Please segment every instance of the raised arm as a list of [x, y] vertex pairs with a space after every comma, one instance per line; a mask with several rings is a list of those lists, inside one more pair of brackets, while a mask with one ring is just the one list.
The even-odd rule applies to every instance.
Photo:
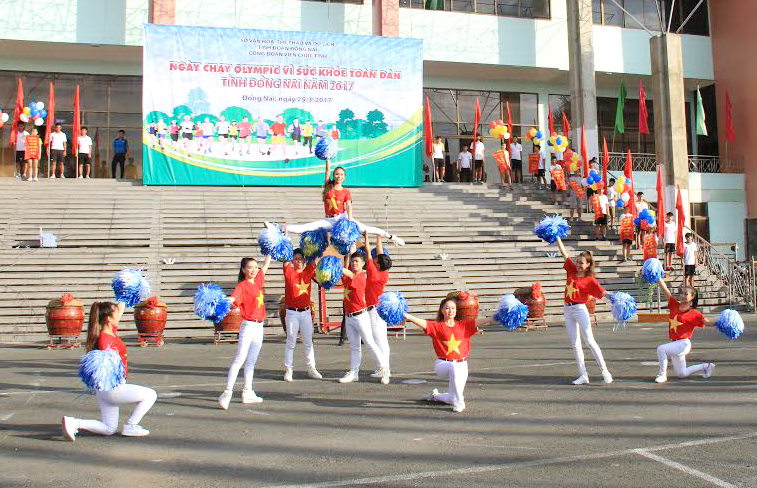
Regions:
[[561, 238], [558, 237], [556, 241], [559, 250], [563, 258], [567, 260], [569, 256], [567, 252], [561, 239]]
[[419, 318], [412, 315], [408, 313], [405, 313], [404, 316], [407, 320], [418, 326], [425, 331], [427, 326], [427, 321], [424, 319]]
[[480, 318], [476, 319], [475, 324], [478, 327], [488, 326], [496, 322], [495, 321], [492, 317], [486, 317], [484, 318]]
[[354, 273], [350, 270], [346, 268], [343, 268], [343, 276], [345, 276], [350, 279], [354, 278]]
[[[366, 263], [370, 258], [371, 260], [371, 249], [369, 237], [368, 231], [364, 232], [364, 240], [366, 251]], [[380, 247], [380, 239], [379, 241], [379, 249]]]
[[658, 281], [658, 285], [668, 299], [670, 299], [672, 295], [665, 282], [662, 278]]
[[271, 263], [271, 256], [269, 255], [267, 255], [264, 262], [263, 266], [261, 268], [261, 272], [265, 275], [267, 272]]
[[116, 314], [115, 321], [118, 322], [122, 316], [125, 310], [125, 302], [119, 301], [117, 303], [117, 310]]
[[324, 185], [328, 184], [330, 181], [330, 159], [326, 159], [325, 168], [325, 174]]
[[383, 245], [383, 236], [377, 236], [377, 241], [376, 246], [377, 252], [377, 256], [383, 254], [384, 254]]
[[352, 219], [352, 213], [353, 209], [352, 202], [351, 200], [347, 200], [346, 202], [345, 200], [345, 210], [349, 219]]

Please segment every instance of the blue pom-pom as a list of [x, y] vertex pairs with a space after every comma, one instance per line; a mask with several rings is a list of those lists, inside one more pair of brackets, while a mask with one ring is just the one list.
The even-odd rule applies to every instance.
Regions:
[[332, 243], [332, 246], [336, 249], [339, 254], [346, 256], [350, 254], [351, 246], [347, 244], [339, 243]]
[[610, 297], [612, 314], [618, 324], [618, 325], [625, 326], [626, 322], [632, 318], [637, 312], [637, 305], [635, 299], [627, 293], [623, 292], [611, 292]]
[[545, 216], [535, 227], [535, 233], [540, 238], [551, 244], [555, 243], [558, 238], [563, 238], [567, 236], [570, 226], [566, 220], [559, 215], [554, 215], [552, 216]]
[[316, 268], [315, 278], [317, 282], [327, 290], [336, 285], [341, 280], [343, 271], [343, 265], [341, 259], [336, 256], [329, 255], [322, 258], [319, 262]]
[[642, 276], [644, 280], [651, 284], [655, 284], [665, 275], [662, 264], [660, 260], [656, 258], [649, 258], [643, 263], [642, 272]]
[[214, 283], [209, 283], [199, 285], [195, 294], [194, 301], [194, 311], [197, 316], [205, 320], [210, 320], [214, 322], [220, 322], [233, 307], [232, 303], [220, 286]]
[[721, 312], [715, 324], [715, 326], [719, 331], [733, 340], [737, 339], [744, 331], [744, 323], [742, 318], [737, 311], [730, 309], [726, 309]]
[[361, 235], [358, 225], [355, 221], [345, 217], [337, 220], [334, 224], [331, 230], [331, 244], [338, 249], [339, 249], [340, 253], [346, 255]]
[[[367, 256], [367, 252], [365, 246], [360, 246], [362, 247], [357, 248], [356, 252], [365, 255], [363, 256]], [[378, 255], [377, 250], [375, 247], [371, 249], [371, 257], [372, 259], [376, 259]], [[388, 250], [389, 249], [384, 248], [382, 254], [389, 256], [390, 254]]]
[[125, 269], [116, 273], [112, 280], [112, 287], [117, 301], [125, 302], [126, 307], [133, 307], [143, 300], [150, 296], [150, 286], [148, 281], [140, 269]]
[[312, 231], [307, 231], [301, 234], [300, 241], [300, 247], [302, 250], [306, 261], [310, 262], [322, 256], [328, 246], [328, 231], [324, 229], [319, 229]]
[[338, 150], [338, 145], [336, 140], [327, 135], [321, 137], [317, 143], [314, 150], [316, 157], [322, 160], [331, 160], [335, 158], [337, 154]]
[[506, 294], [501, 297], [497, 310], [493, 316], [496, 321], [503, 325], [506, 330], [514, 330], [521, 326], [528, 316], [529, 310], [528, 306], [519, 301], [513, 294]]
[[86, 386], [91, 391], [109, 391], [124, 383], [125, 383], [125, 369], [122, 361], [117, 351], [111, 349], [105, 350], [93, 349], [80, 358], [79, 376]]
[[269, 255], [275, 260], [284, 262], [293, 260], [293, 245], [290, 238], [283, 232], [280, 226], [275, 224], [262, 231], [258, 237], [258, 242], [262, 255]]
[[401, 292], [385, 292], [379, 297], [379, 301], [376, 308], [379, 315], [387, 324], [392, 325], [400, 324], [404, 319], [404, 315], [409, 309], [407, 302]]

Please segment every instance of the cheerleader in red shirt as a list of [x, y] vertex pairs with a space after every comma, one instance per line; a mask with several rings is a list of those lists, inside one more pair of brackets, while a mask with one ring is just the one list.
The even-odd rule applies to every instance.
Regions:
[[[300, 234], [307, 231], [322, 229], [330, 230], [338, 219], [345, 217], [352, 219], [352, 197], [349, 189], [343, 187], [342, 184], [347, 176], [344, 168], [340, 166], [334, 169], [333, 178], [330, 178], [330, 161], [326, 159], [325, 170], [325, 180], [322, 193], [326, 217], [320, 220], [306, 224], [287, 225], [287, 231]], [[379, 228], [365, 225], [355, 220], [361, 232], [388, 238], [397, 245], [404, 246], [404, 240]]]
[[691, 338], [695, 327], [704, 327], [710, 325], [708, 319], [696, 308], [698, 303], [698, 294], [695, 288], [683, 285], [679, 290], [679, 294], [677, 298], [672, 295], [664, 280], [660, 279], [658, 284], [668, 298], [669, 314], [669, 342], [660, 345], [657, 349], [659, 372], [655, 379], [656, 383], [663, 383], [667, 381], [667, 374], [668, 356], [670, 356], [674, 371], [679, 378], [684, 378], [701, 371], [704, 378], [710, 378], [715, 368], [715, 363], [702, 363], [686, 367], [686, 356], [691, 350]]
[[[98, 401], [102, 416], [102, 421], [81, 419], [65, 416], [62, 420], [63, 435], [72, 442], [80, 429], [109, 437], [117, 432], [119, 421], [119, 406], [124, 405], [136, 404], [132, 414], [122, 428], [122, 435], [136, 437], [147, 436], [150, 432], [138, 424], [158, 398], [155, 390], [146, 387], [125, 383], [109, 391], [97, 391], [95, 395]], [[124, 368], [124, 373], [128, 376], [128, 363], [126, 346], [117, 333], [119, 321], [124, 311], [124, 302], [94, 302], [91, 307], [87, 335], [87, 352], [94, 349], [105, 350], [111, 349], [117, 351], [121, 358]]]
[[608, 369], [599, 346], [593, 336], [590, 317], [586, 304], [591, 295], [596, 298], [609, 297], [609, 293], [600, 285], [594, 275], [594, 261], [592, 253], [588, 251], [581, 252], [575, 263], [569, 256], [560, 238], [557, 238], [557, 244], [562, 256], [565, 260], [564, 267], [567, 275], [565, 292], [564, 297], [565, 301], [564, 310], [565, 324], [568, 337], [573, 349], [579, 375], [572, 383], [576, 385], [589, 384], [589, 378], [585, 363], [584, 353], [581, 344], [581, 336], [591, 352], [600, 368], [605, 383], [612, 383], [613, 379]]
[[426, 321], [405, 312], [405, 319], [419, 326], [432, 340], [432, 344], [437, 356], [434, 367], [437, 377], [448, 379], [449, 384], [447, 392], [440, 393], [435, 388], [426, 400], [445, 403], [453, 406], [452, 410], [457, 413], [465, 410], [464, 391], [468, 376], [468, 366], [467, 359], [470, 349], [470, 337], [478, 333], [478, 327], [493, 324], [493, 318], [473, 319], [459, 321], [454, 319], [457, 312], [455, 299], [445, 298], [441, 301], [436, 321]]
[[365, 261], [363, 254], [355, 252], [350, 259], [350, 269], [343, 268], [342, 283], [344, 287], [344, 310], [345, 318], [344, 323], [349, 341], [351, 353], [350, 358], [350, 370], [338, 382], [347, 383], [358, 381], [359, 377], [359, 371], [362, 360], [362, 353], [361, 342], [365, 342], [373, 353], [379, 366], [379, 371], [382, 384], [388, 384], [390, 380], [388, 364], [383, 356], [381, 351], [374, 341], [371, 329], [371, 323], [366, 304], [366, 290], [367, 276], [364, 269]]
[[293, 251], [293, 258], [291, 262], [285, 262], [283, 266], [283, 272], [285, 280], [285, 300], [286, 312], [285, 323], [287, 336], [285, 345], [284, 360], [285, 369], [284, 380], [288, 382], [293, 381], [294, 350], [297, 342], [298, 333], [302, 335], [306, 363], [308, 370], [308, 376], [314, 379], [322, 379], [322, 375], [317, 371], [316, 367], [313, 343], [313, 322], [310, 308], [311, 302], [311, 284], [315, 274], [315, 263], [306, 263], [302, 249], [298, 248]]
[[[392, 261], [390, 255], [384, 254], [381, 237], [377, 237], [376, 258], [372, 258], [369, 236], [366, 231], [364, 237], [366, 252], [366, 263], [367, 281], [365, 294], [367, 309], [370, 317], [372, 336], [383, 357], [386, 367], [390, 370], [390, 351], [387, 333], [387, 324], [379, 315], [376, 308], [380, 296], [383, 292], [389, 278], [388, 270], [392, 267]], [[371, 377], [381, 377], [381, 372], [378, 367]]]
[[238, 282], [231, 296], [231, 300], [239, 307], [243, 318], [242, 324], [239, 332], [237, 353], [228, 371], [226, 388], [220, 396], [218, 401], [221, 408], [228, 409], [232, 396], [233, 389], [240, 369], [244, 364], [244, 386], [242, 392], [242, 404], [260, 403], [264, 400], [257, 395], [252, 388], [255, 365], [263, 344], [263, 325], [266, 315], [263, 290], [265, 275], [270, 265], [271, 259], [269, 254], [260, 269], [254, 257], [241, 258]]

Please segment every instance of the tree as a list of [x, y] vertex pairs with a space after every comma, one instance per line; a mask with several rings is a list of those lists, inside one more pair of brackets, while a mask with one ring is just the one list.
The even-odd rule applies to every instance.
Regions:
[[214, 124], [218, 122], [218, 117], [214, 115], [206, 113], [205, 113], [197, 115], [193, 118], [193, 122], [196, 123], [201, 123], [205, 121], [205, 118], [208, 118], [210, 122]]
[[286, 108], [282, 113], [284, 121], [287, 125], [291, 124], [295, 118], [299, 119], [300, 123], [304, 123], [307, 119], [313, 121], [314, 119], [313, 115], [310, 112], [300, 108]]
[[207, 93], [201, 87], [197, 87], [190, 90], [188, 94], [188, 98], [187, 105], [191, 108], [194, 113], [205, 113], [210, 111], [210, 104], [208, 100]]
[[240, 107], [236, 106], [231, 106], [224, 109], [221, 113], [221, 115], [225, 116], [229, 122], [234, 121], [241, 122], [244, 116], [252, 119], [251, 112], [245, 108]]
[[148, 123], [157, 123], [161, 118], [164, 119], [164, 122], [169, 123], [170, 121], [170, 117], [167, 113], [160, 111], [152, 111], [147, 114], [145, 121]]
[[365, 136], [371, 138], [380, 136], [388, 132], [388, 127], [384, 120], [384, 113], [376, 109], [367, 113], [367, 123], [365, 127]]
[[193, 112], [187, 105], [179, 105], [173, 109], [173, 117], [179, 121], [183, 120], [184, 116], [187, 115], [191, 116]]

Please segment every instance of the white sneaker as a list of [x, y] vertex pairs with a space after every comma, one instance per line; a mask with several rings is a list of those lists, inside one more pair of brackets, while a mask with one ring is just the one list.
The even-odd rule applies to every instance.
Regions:
[[439, 393], [438, 389], [434, 388], [432, 391], [429, 395], [424, 396], [423, 399], [430, 402], [437, 402], [436, 397]]
[[464, 402], [465, 401], [455, 401], [453, 405], [452, 411], [458, 413], [462, 412], [465, 410], [466, 406]]
[[602, 373], [603, 379], [605, 384], [609, 384], [613, 382], [613, 378], [609, 371], [607, 370], [603, 370]]
[[705, 367], [703, 375], [703, 378], [707, 378], [711, 377], [713, 373], [716, 366], [714, 363], [708, 363]]
[[60, 177], [61, 179], [65, 179], [66, 178], [62, 173]]
[[33, 179], [34, 182], [37, 182], [38, 180], [37, 176], [36, 178], [35, 176]]
[[232, 390], [224, 390], [222, 394], [219, 397], [218, 401], [221, 408], [227, 411], [232, 397]]
[[253, 390], [242, 390], [242, 404], [262, 403], [263, 399], [257, 395]]
[[342, 377], [338, 380], [341, 383], [348, 383], [355, 382], [359, 381], [359, 376], [357, 372], [350, 370]]
[[382, 376], [382, 374], [380, 368], [376, 368], [373, 373], [370, 374], [370, 377], [373, 378], [381, 378]]
[[315, 366], [311, 366], [310, 368], [309, 366], [307, 373], [310, 378], [319, 380], [323, 379], [323, 377], [319, 371], [317, 370]]
[[291, 368], [286, 368], [285, 371], [283, 379], [286, 382], [292, 382], [293, 380], [293, 369]]
[[91, 176], [88, 175], [84, 178], [88, 179], [91, 179]]
[[390, 238], [390, 240], [394, 243], [399, 246], [403, 246], [405, 245], [405, 241], [403, 239], [396, 235], [391, 235]]
[[64, 437], [72, 442], [75, 441], [76, 434], [78, 433], [79, 422], [77, 418], [65, 416], [62, 419], [62, 432]]
[[80, 175], [79, 174], [78, 179], [83, 179], [83, 177], [84, 176]]
[[122, 436], [135, 437], [141, 437], [149, 435], [150, 431], [138, 425], [134, 424], [124, 424], [122, 431]]
[[573, 380], [572, 383], [574, 385], [580, 385], [587, 384], [589, 383], [589, 379], [587, 375], [582, 375]]
[[391, 376], [389, 368], [381, 368], [380, 373], [381, 371], [381, 383], [385, 385], [390, 383], [390, 380]]
[[56, 177], [53, 173], [50, 177], [52, 179], [56, 179]]
[[658, 374], [654, 381], [657, 383], [663, 383], [667, 382], [667, 375], [665, 374]]

